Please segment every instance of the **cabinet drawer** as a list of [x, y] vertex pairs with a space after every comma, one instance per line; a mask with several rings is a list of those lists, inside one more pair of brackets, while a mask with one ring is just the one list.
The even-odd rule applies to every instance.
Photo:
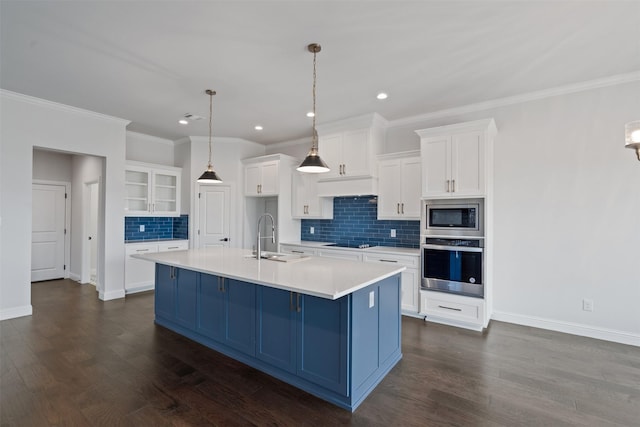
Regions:
[[298, 254], [305, 255], [309, 255], [313, 256], [317, 255], [317, 250], [305, 247], [304, 247], [285, 245], [281, 245], [281, 252], [286, 253]]
[[469, 298], [460, 299], [456, 301], [455, 298], [445, 298], [425, 292], [422, 299], [422, 310], [427, 316], [431, 315], [446, 318], [473, 323], [478, 323], [482, 322], [483, 316], [483, 300], [477, 300]]
[[326, 257], [340, 259], [355, 261], [362, 261], [362, 257], [361, 253], [354, 251], [334, 249], [320, 249], [317, 254], [322, 257]]
[[125, 244], [125, 251], [126, 255], [140, 254], [153, 253], [157, 252], [157, 244]]
[[169, 242], [159, 243], [158, 246], [158, 252], [172, 251], [179, 250], [184, 250], [188, 249], [188, 241], [172, 241], [174, 242]]
[[418, 268], [419, 262], [419, 256], [408, 256], [392, 254], [379, 254], [364, 254], [364, 262], [379, 262], [393, 264], [397, 264], [405, 266], [409, 268]]

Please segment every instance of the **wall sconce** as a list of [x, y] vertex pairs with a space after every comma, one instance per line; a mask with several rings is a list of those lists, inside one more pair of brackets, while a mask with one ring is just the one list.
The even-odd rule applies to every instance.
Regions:
[[640, 159], [640, 120], [625, 124], [625, 146], [635, 150], [639, 161]]

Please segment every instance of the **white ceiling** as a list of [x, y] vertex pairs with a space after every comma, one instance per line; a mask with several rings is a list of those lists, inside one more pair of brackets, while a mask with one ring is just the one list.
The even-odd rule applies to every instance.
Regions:
[[[186, 135], [207, 135], [209, 99], [204, 90], [215, 89], [213, 136], [233, 136], [267, 144], [310, 136], [311, 121], [304, 114], [311, 109], [312, 55], [305, 47], [316, 41], [323, 46], [318, 56], [318, 124], [376, 111], [391, 120], [640, 70], [640, 1], [498, 1], [412, 1], [73, 1], [0, 1], [0, 88], [131, 120], [129, 130], [175, 140]], [[186, 127], [178, 125], [176, 120], [187, 112], [202, 116], [206, 119]], [[385, 102], [374, 99], [379, 90], [390, 93]], [[261, 133], [252, 129], [257, 123], [265, 127]]]

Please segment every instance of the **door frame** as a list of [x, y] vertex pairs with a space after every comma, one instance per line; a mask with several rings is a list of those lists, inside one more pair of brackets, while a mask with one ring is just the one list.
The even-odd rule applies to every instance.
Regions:
[[235, 205], [236, 201], [233, 200], [234, 190], [234, 184], [201, 184], [196, 182], [195, 191], [195, 205], [194, 220], [192, 224], [190, 220], [189, 226], [191, 234], [193, 237], [193, 244], [192, 248], [200, 248], [200, 237], [197, 232], [199, 225], [200, 217], [199, 213], [200, 207], [200, 197], [198, 197], [203, 187], [223, 187], [229, 189], [229, 236], [230, 242], [229, 247], [236, 247], [236, 230]]
[[[32, 179], [32, 192], [34, 184], [43, 185], [48, 185], [65, 186], [65, 218], [64, 249], [64, 274], [63, 276], [65, 279], [70, 277], [71, 239], [71, 182], [61, 181], [54, 181], [38, 179]], [[30, 253], [30, 263], [32, 262]], [[33, 210], [33, 204], [31, 208]], [[32, 229], [31, 233], [33, 233]]]
[[[98, 176], [96, 179], [84, 182], [83, 181], [82, 197], [83, 201], [82, 206], [82, 230], [81, 259], [82, 265], [79, 282], [83, 284], [90, 284], [90, 259], [89, 255], [90, 247], [88, 243], [90, 214], [90, 185], [94, 184], [98, 184], [98, 231], [100, 228], [100, 213], [103, 208], [102, 199], [102, 191], [101, 176]], [[100, 260], [98, 255], [96, 267], [96, 290], [100, 290], [100, 285], [99, 281], [100, 275]], [[100, 242], [98, 239], [97, 246], [98, 253], [100, 246]]]

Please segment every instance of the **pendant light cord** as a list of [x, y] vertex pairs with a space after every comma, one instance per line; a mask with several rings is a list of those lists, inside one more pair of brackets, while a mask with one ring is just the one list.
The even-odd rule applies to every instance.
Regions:
[[208, 165], [208, 169], [212, 169], [212, 160], [211, 162], [212, 156], [212, 100], [214, 92], [210, 91], [208, 91], [208, 92], [210, 96], [210, 104], [209, 125], [209, 150]]
[[316, 56], [317, 52], [314, 48], [313, 55], [313, 83], [312, 90], [313, 108], [312, 129], [313, 127], [312, 144], [312, 151], [317, 153], [317, 148], [318, 140], [316, 128]]

